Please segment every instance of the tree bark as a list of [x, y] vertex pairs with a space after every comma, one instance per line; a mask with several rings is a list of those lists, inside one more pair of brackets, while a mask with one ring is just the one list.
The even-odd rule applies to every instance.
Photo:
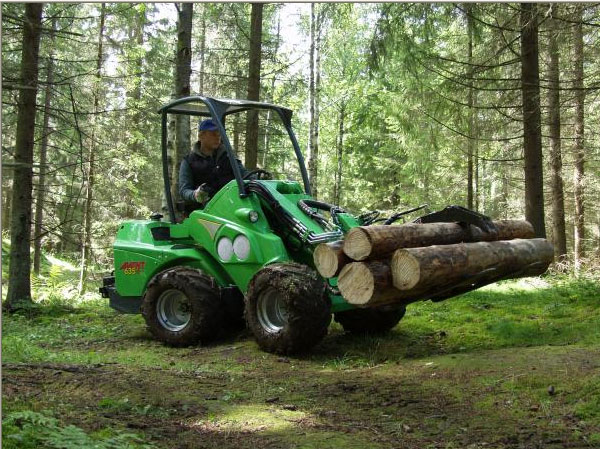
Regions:
[[[262, 168], [267, 168], [268, 158], [270, 144], [271, 132], [269, 132], [272, 121], [272, 115], [273, 111], [269, 110], [267, 114], [265, 126], [264, 141], [264, 149], [262, 155]], [[281, 18], [278, 13], [277, 26], [277, 30], [276, 35], [275, 46], [272, 55], [272, 59], [276, 62], [281, 39]], [[270, 102], [273, 103], [275, 90], [276, 77], [274, 74], [271, 79], [270, 94]]]
[[[391, 267], [394, 287], [402, 291], [410, 290], [415, 291], [438, 288], [476, 274], [493, 267], [498, 273], [507, 274], [521, 270], [532, 264], [536, 264], [535, 271], [538, 275], [544, 273], [553, 259], [553, 246], [545, 239], [518, 239], [507, 241], [464, 243], [451, 245], [402, 249], [396, 250], [392, 258]], [[532, 271], [528, 269], [528, 274], [532, 276]]]
[[338, 278], [338, 287], [344, 299], [351, 304], [363, 307], [369, 307], [395, 303], [407, 304], [421, 299], [436, 298], [445, 299], [502, 279], [539, 275], [545, 272], [553, 257], [553, 246], [545, 239], [469, 243], [453, 245], [424, 247], [398, 250], [390, 263], [388, 259], [350, 263], [343, 268]]
[[200, 69], [199, 78], [199, 95], [205, 95], [205, 63], [206, 41], [206, 5], [202, 5], [201, 33], [200, 48]]
[[467, 165], [467, 207], [472, 210], [474, 206], [474, 185], [473, 174], [475, 143], [474, 128], [475, 112], [474, 108], [473, 65], [473, 30], [472, 5], [468, 3], [464, 5], [467, 22], [468, 45], [467, 47], [468, 77], [470, 85], [467, 94], [468, 112]]
[[[193, 10], [193, 3], [180, 3], [178, 9], [178, 35], [175, 74], [175, 98], [180, 98], [189, 96], [191, 91], [190, 86], [191, 65], [192, 49], [191, 45]], [[189, 153], [191, 148], [190, 133], [190, 116], [178, 114], [175, 117], [175, 156], [173, 160], [173, 167], [172, 198], [178, 198], [178, 189], [179, 169], [182, 159]]]
[[40, 274], [43, 212], [43, 207], [45, 200], [45, 186], [47, 155], [48, 139], [51, 132], [49, 125], [50, 113], [50, 107], [52, 99], [54, 78], [54, 45], [56, 26], [56, 18], [53, 18], [51, 23], [50, 40], [50, 47], [47, 64], [44, 110], [44, 115], [42, 131], [42, 138], [40, 148], [40, 157], [39, 161], [40, 165], [37, 189], [34, 226], [34, 247], [33, 270], [36, 275]]
[[319, 53], [318, 44], [319, 38], [317, 37], [319, 33], [318, 26], [318, 21], [315, 15], [315, 3], [311, 3], [310, 30], [310, 48], [309, 52], [310, 62], [309, 95], [310, 110], [309, 143], [308, 173], [312, 196], [317, 198], [318, 192], [318, 96], [318, 80], [319, 80], [317, 59], [319, 60], [318, 51]]
[[574, 77], [575, 99], [575, 122], [574, 131], [575, 135], [574, 156], [574, 196], [575, 208], [574, 251], [575, 271], [579, 272], [584, 252], [585, 227], [584, 212], [584, 172], [585, 160], [584, 137], [584, 115], [585, 93], [583, 82], [584, 77], [583, 56], [582, 7], [577, 4], [575, 22], [573, 30], [574, 52]]
[[1, 212], [2, 218], [2, 229], [5, 230], [10, 229], [11, 225], [11, 221], [12, 211], [11, 204], [13, 192], [12, 185], [13, 179], [8, 179], [2, 188], [3, 199]]
[[[263, 3], [252, 3], [251, 16], [250, 48], [249, 57], [248, 94], [248, 100], [259, 101], [260, 97], [260, 83], [261, 57], [262, 31], [262, 25]], [[259, 119], [257, 111], [248, 111], [246, 129], [245, 167], [251, 170], [257, 168], [258, 148], [258, 129]]]
[[15, 151], [15, 161], [17, 165], [14, 169], [11, 226], [11, 247], [9, 273], [9, 282], [5, 309], [10, 312], [32, 303], [30, 279], [30, 243], [32, 204], [32, 186], [33, 174], [32, 170], [35, 127], [36, 103], [38, 80], [38, 63], [41, 29], [42, 3], [26, 3], [25, 8], [25, 15], [23, 25], [21, 71], [21, 82], [24, 87], [19, 93], [19, 99]]
[[537, 5], [530, 3], [521, 3], [521, 77], [523, 110], [524, 144], [525, 195], [526, 211], [526, 218], [533, 226], [536, 237], [545, 237], [543, 182], [543, 170], [541, 130], [540, 93], [539, 85], [538, 36]]
[[[549, 89], [549, 116], [550, 154], [552, 174], [551, 178], [552, 200], [553, 234], [553, 239], [556, 259], [560, 261], [566, 257], [567, 251], [563, 184], [562, 171], [561, 134], [559, 61], [559, 30], [558, 21], [552, 17], [549, 22], [549, 54], [550, 58], [548, 67]], [[553, 4], [552, 9], [553, 16], [558, 15], [559, 4]]]
[[339, 274], [342, 268], [351, 261], [345, 254], [343, 251], [343, 241], [338, 241], [334, 242], [318, 244], [313, 254], [315, 266], [320, 275], [326, 278], [334, 277]]
[[336, 145], [336, 152], [337, 166], [335, 175], [334, 192], [334, 204], [339, 205], [341, 201], [341, 188], [343, 164], [344, 144], [344, 130], [345, 112], [346, 106], [344, 102], [341, 103], [339, 114], [338, 135]]
[[85, 284], [87, 277], [88, 266], [91, 256], [91, 236], [92, 214], [93, 191], [95, 179], [95, 168], [97, 119], [100, 108], [101, 75], [103, 59], [103, 45], [105, 21], [106, 9], [106, 4], [102, 2], [101, 6], [99, 32], [98, 35], [98, 48], [96, 68], [96, 85], [94, 89], [94, 100], [91, 138], [89, 143], [89, 147], [86, 182], [86, 195], [84, 207], [83, 226], [81, 266], [78, 288], [79, 294], [83, 293], [85, 289]]
[[347, 234], [344, 241], [344, 253], [353, 260], [376, 259], [392, 254], [397, 248], [423, 247], [433, 245], [446, 245], [464, 242], [506, 240], [531, 238], [535, 235], [532, 226], [527, 221], [511, 220], [502, 220], [493, 222], [497, 229], [495, 233], [486, 233], [474, 226], [466, 228], [456, 223], [427, 223], [423, 224], [411, 223], [398, 226], [390, 225], [378, 225], [357, 227], [350, 230]]

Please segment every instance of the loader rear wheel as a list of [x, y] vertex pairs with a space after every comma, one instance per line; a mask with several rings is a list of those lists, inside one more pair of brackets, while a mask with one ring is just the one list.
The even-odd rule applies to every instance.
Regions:
[[269, 265], [260, 270], [251, 281], [246, 296], [245, 316], [248, 325], [260, 347], [265, 351], [280, 354], [295, 354], [305, 352], [321, 341], [327, 333], [327, 329], [331, 319], [331, 306], [324, 282], [318, 276], [315, 271], [304, 265], [293, 263]]
[[157, 275], [149, 282], [142, 304], [142, 314], [149, 330], [155, 338], [171, 346], [185, 346], [207, 342], [216, 338], [223, 328], [224, 316], [224, 311], [219, 299], [219, 288], [211, 277], [204, 274], [199, 270], [187, 267], [175, 267], [162, 272]]
[[405, 307], [396, 307], [382, 306], [382, 307], [362, 309], [356, 309], [335, 313], [334, 320], [341, 324], [345, 331], [356, 334], [383, 334], [393, 329], [404, 316], [406, 311]]

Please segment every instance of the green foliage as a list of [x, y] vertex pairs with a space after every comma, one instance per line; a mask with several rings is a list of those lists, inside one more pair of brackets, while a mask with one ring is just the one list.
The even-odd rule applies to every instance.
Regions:
[[87, 433], [82, 429], [73, 425], [64, 426], [48, 412], [36, 412], [27, 410], [25, 411], [11, 412], [3, 419], [3, 447], [10, 449], [33, 449], [37, 448], [58, 449], [150, 449], [155, 446], [146, 443], [137, 435], [130, 433], [123, 433], [102, 437], [97, 437]]

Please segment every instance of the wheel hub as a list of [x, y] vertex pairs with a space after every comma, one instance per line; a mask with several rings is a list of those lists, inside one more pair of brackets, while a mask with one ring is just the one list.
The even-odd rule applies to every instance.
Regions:
[[162, 326], [170, 331], [177, 332], [185, 328], [188, 324], [191, 318], [191, 314], [189, 301], [186, 295], [181, 291], [174, 289], [170, 289], [165, 291], [159, 296], [156, 307], [157, 309], [157, 317], [159, 322]]
[[279, 292], [273, 288], [268, 288], [259, 295], [257, 303], [257, 317], [263, 329], [270, 333], [275, 333], [280, 331], [287, 324], [288, 320], [287, 311], [284, 305]]

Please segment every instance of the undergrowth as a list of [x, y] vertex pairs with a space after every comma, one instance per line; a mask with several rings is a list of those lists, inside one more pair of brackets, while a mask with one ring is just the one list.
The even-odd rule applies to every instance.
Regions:
[[41, 413], [27, 410], [28, 411], [18, 411], [9, 413], [3, 420], [3, 431], [2, 440], [4, 449], [37, 449], [42, 447], [48, 449], [80, 449], [84, 448], [95, 449], [151, 449], [156, 446], [144, 442], [138, 435], [130, 433], [115, 433], [109, 429], [91, 434], [87, 433], [82, 429], [73, 425], [63, 425], [47, 411]]

